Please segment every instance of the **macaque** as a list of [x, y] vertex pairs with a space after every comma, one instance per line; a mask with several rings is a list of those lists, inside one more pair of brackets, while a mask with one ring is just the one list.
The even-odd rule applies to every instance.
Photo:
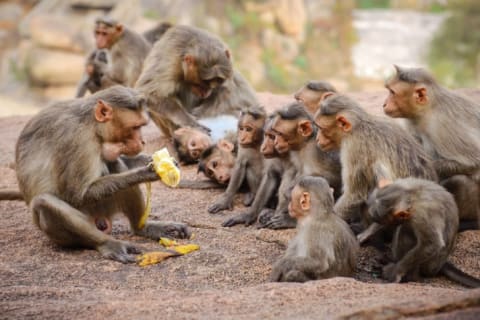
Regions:
[[[280, 191], [282, 193], [289, 192], [295, 178], [303, 175], [320, 176], [324, 177], [333, 189], [335, 198], [339, 197], [341, 193], [341, 173], [340, 160], [338, 156], [338, 151], [326, 152], [322, 151], [317, 145], [315, 139], [315, 130], [312, 118], [304, 108], [301, 103], [293, 103], [277, 111], [277, 115], [273, 121], [272, 130], [275, 134], [275, 149], [281, 155], [288, 155], [292, 169], [285, 170]], [[291, 219], [286, 210], [284, 201], [280, 199], [275, 213], [263, 227], [275, 229], [295, 227], [295, 220]]]
[[318, 110], [321, 102], [329, 96], [337, 92], [335, 88], [329, 83], [324, 81], [309, 81], [301, 88], [294, 94], [294, 98], [299, 102], [303, 103], [304, 106], [307, 112], [313, 117]]
[[319, 128], [316, 140], [319, 146], [325, 151], [339, 150], [342, 169], [342, 175], [343, 193], [336, 203], [335, 212], [348, 222], [354, 222], [363, 221], [363, 228], [368, 222], [363, 212], [368, 196], [375, 188], [380, 179], [388, 179], [393, 180], [406, 177], [417, 177], [436, 181], [437, 177], [431, 161], [414, 138], [398, 125], [376, 116], [369, 114], [354, 101], [346, 96], [342, 95], [335, 95], [323, 101], [320, 108], [315, 117], [315, 124]]
[[234, 168], [237, 151], [236, 145], [227, 140], [223, 139], [211, 146], [204, 150], [200, 156], [198, 166], [198, 172], [202, 172], [208, 178], [223, 186], [227, 186], [231, 176], [231, 172]]
[[396, 74], [386, 82], [386, 87], [390, 92], [384, 104], [383, 109], [386, 115], [396, 118], [406, 118], [413, 134], [418, 138], [426, 152], [433, 160], [433, 165], [440, 179], [441, 184], [454, 195], [459, 210], [461, 230], [467, 228], [469, 224], [478, 229], [480, 225], [480, 104], [458, 94], [439, 85], [432, 76], [426, 70], [419, 68], [403, 68], [395, 66]]
[[210, 129], [209, 133], [195, 128], [187, 127], [182, 127], [175, 130], [172, 137], [174, 147], [177, 152], [179, 160], [185, 164], [189, 164], [197, 162], [204, 150], [220, 141], [220, 140], [224, 139], [233, 143], [236, 143], [236, 133], [238, 120], [237, 117], [226, 115], [221, 115], [216, 117], [200, 119], [198, 122]]
[[225, 227], [231, 227], [237, 224], [245, 224], [246, 227], [256, 222], [260, 213], [273, 199], [278, 191], [285, 165], [284, 164], [289, 160], [282, 159], [276, 151], [274, 145], [275, 137], [271, 127], [275, 114], [274, 113], [268, 117], [264, 129], [264, 136], [263, 141], [260, 147], [260, 151], [264, 158], [264, 168], [262, 174], [262, 178], [253, 202], [250, 208], [246, 211], [226, 220], [222, 225]]
[[324, 279], [339, 276], [352, 276], [355, 270], [358, 247], [357, 241], [347, 223], [334, 213], [334, 198], [330, 187], [325, 178], [306, 176], [301, 178], [292, 190], [290, 203], [288, 207], [290, 216], [298, 220], [296, 236], [290, 241], [285, 255], [274, 264], [270, 278], [271, 281], [305, 282], [311, 280]]
[[110, 67], [108, 53], [107, 49], [96, 49], [89, 55], [85, 64], [85, 73], [84, 78], [78, 88], [77, 91], [76, 97], [83, 97], [87, 90], [92, 94], [102, 89], [102, 79], [103, 75], [110, 71], [107, 69]]
[[150, 29], [146, 31], [142, 34], [145, 39], [152, 45], [161, 38], [166, 31], [173, 26], [171, 23], [167, 22], [161, 22], [153, 28]]
[[143, 71], [136, 84], [136, 88], [146, 97], [150, 116], [166, 137], [172, 137], [175, 130], [181, 127], [189, 127], [209, 132], [208, 128], [198, 122], [197, 118], [217, 116], [223, 114], [236, 115], [243, 109], [249, 106], [258, 104], [254, 92], [243, 77], [233, 69], [229, 50], [221, 40], [208, 32], [197, 28], [186, 26], [173, 26], [156, 42], [145, 62]]
[[88, 97], [58, 103], [48, 108], [43, 109], [28, 122], [20, 134], [16, 147], [16, 173], [21, 194], [32, 212], [35, 225], [41, 230], [56, 244], [63, 247], [78, 247], [96, 249], [103, 257], [124, 263], [135, 262], [135, 254], [141, 251], [139, 247], [129, 242], [117, 240], [102, 231], [108, 231], [111, 226], [110, 216], [118, 212], [125, 214], [129, 220], [132, 231], [137, 235], [157, 240], [161, 237], [189, 237], [190, 233], [185, 224], [154, 221], [147, 221], [143, 227], [139, 225], [145, 206], [139, 184], [159, 180], [158, 176], [150, 165], [151, 157], [140, 153], [144, 144], [141, 133], [141, 128], [148, 123], [144, 105], [144, 101], [135, 90], [120, 86], [113, 86]]
[[233, 198], [240, 188], [245, 180], [249, 189], [249, 193], [244, 201], [245, 205], [250, 205], [253, 201], [262, 176], [263, 164], [263, 158], [260, 152], [260, 148], [263, 137], [263, 129], [266, 118], [265, 110], [261, 107], [252, 107], [242, 111], [238, 121], [238, 140], [239, 148], [235, 163], [228, 186], [224, 194], [207, 209], [211, 213], [216, 213], [222, 210], [228, 209], [232, 209], [233, 205]]
[[[373, 191], [368, 200], [368, 214], [370, 219], [382, 227], [395, 227], [392, 245], [393, 262], [386, 265], [383, 269], [383, 278], [391, 282], [417, 281], [422, 277], [430, 277], [441, 274], [468, 287], [480, 287], [480, 280], [472, 277], [464, 273], [447, 261], [448, 257], [453, 249], [459, 223], [457, 207], [453, 196], [441, 186], [431, 181], [415, 178], [404, 178], [389, 182], [384, 182], [382, 187]], [[359, 235], [365, 241], [372, 233]]]
[[[99, 70], [102, 74], [100, 78], [100, 86], [96, 86], [97, 90], [101, 90], [117, 84], [129, 87], [133, 87], [142, 71], [143, 63], [151, 48], [151, 46], [143, 36], [124, 26], [111, 18], [105, 17], [96, 20], [94, 30], [96, 49], [109, 51], [109, 61], [108, 68], [104, 64]], [[77, 97], [82, 97], [87, 88], [85, 81], [90, 75], [90, 68], [87, 63], [86, 70], [87, 75], [80, 84], [77, 93]]]

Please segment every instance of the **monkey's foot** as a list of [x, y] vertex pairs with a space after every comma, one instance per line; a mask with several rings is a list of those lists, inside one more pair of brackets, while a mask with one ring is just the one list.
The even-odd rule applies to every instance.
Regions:
[[117, 261], [123, 263], [132, 263], [136, 261], [136, 255], [142, 253], [142, 250], [134, 245], [128, 242], [117, 240], [112, 239], [97, 247], [97, 249], [103, 257], [109, 259]]
[[163, 237], [172, 238], [179, 238], [181, 239], [190, 238], [191, 233], [188, 229], [187, 225], [183, 223], [171, 222], [156, 222], [150, 221], [146, 223], [145, 228], [135, 231], [136, 234], [156, 240], [158, 240]]
[[263, 223], [261, 223], [259, 227], [262, 228], [274, 229], [275, 230], [280, 229], [295, 228], [296, 226], [296, 220], [292, 218], [287, 214], [277, 214], [272, 216], [270, 220], [266, 221]]
[[232, 227], [238, 224], [244, 224], [245, 226], [249, 226], [255, 222], [257, 217], [255, 216], [257, 215], [247, 212], [245, 213], [239, 214], [233, 217], [228, 219], [222, 223], [223, 228], [224, 227]]
[[208, 208], [208, 212], [211, 213], [216, 213], [223, 210], [229, 209], [229, 210], [233, 209], [233, 204], [231, 200], [221, 198]]

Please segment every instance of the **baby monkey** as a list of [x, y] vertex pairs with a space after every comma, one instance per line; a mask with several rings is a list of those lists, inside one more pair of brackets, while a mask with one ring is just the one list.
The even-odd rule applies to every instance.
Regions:
[[470, 287], [480, 287], [480, 281], [464, 273], [451, 264], [447, 260], [453, 248], [459, 223], [458, 210], [453, 196], [441, 186], [431, 181], [415, 178], [405, 178], [396, 180], [392, 183], [386, 180], [379, 183], [379, 188], [375, 189], [370, 196], [367, 203], [369, 208], [368, 214], [372, 221], [377, 223], [358, 235], [361, 243], [378, 230], [387, 226], [396, 226], [391, 247], [394, 261], [383, 268], [383, 277], [390, 282], [417, 281], [421, 276], [427, 277], [442, 274], [453, 280]]
[[270, 277], [270, 281], [291, 282], [305, 282], [310, 280], [323, 279], [338, 276], [350, 276], [354, 273], [358, 248], [357, 240], [346, 222], [333, 212], [334, 201], [333, 192], [326, 180], [321, 177], [304, 176], [299, 178], [291, 193], [291, 200], [288, 207], [290, 216], [297, 219], [297, 234], [289, 244], [285, 255], [275, 263]]

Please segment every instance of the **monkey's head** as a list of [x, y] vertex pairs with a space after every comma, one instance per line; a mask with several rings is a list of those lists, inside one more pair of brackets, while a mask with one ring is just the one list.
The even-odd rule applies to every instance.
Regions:
[[275, 146], [275, 135], [274, 131], [272, 131], [271, 127], [272, 129], [273, 120], [276, 114], [271, 114], [268, 118], [265, 124], [264, 129], [264, 134], [263, 141], [260, 148], [260, 151], [265, 158], [274, 158], [279, 156], [279, 153], [276, 151]]
[[258, 146], [262, 142], [263, 136], [263, 129], [265, 122], [266, 115], [263, 108], [251, 108], [242, 111], [239, 118], [238, 123], [238, 143], [240, 146], [245, 148]]
[[96, 20], [94, 33], [96, 45], [97, 49], [110, 49], [118, 40], [122, 36], [124, 29], [123, 25], [118, 23], [114, 20], [108, 17], [104, 17]]
[[333, 95], [326, 99], [321, 103], [320, 108], [315, 115], [315, 124], [318, 129], [316, 140], [319, 147], [324, 151], [339, 150], [343, 139], [351, 134], [352, 131], [357, 124], [365, 116], [366, 112], [357, 105], [356, 102], [345, 96], [341, 95]]
[[228, 79], [232, 77], [233, 71], [229, 50], [215, 46], [208, 46], [208, 43], [201, 43], [189, 49], [183, 57], [182, 61], [183, 79], [188, 84], [191, 89], [192, 93], [202, 99], [206, 99], [219, 87]]
[[306, 176], [302, 176], [297, 181], [291, 192], [290, 202], [288, 207], [290, 216], [297, 219], [301, 219], [312, 213], [312, 208], [315, 212], [332, 213], [334, 203], [333, 190], [324, 178], [320, 177]]
[[426, 70], [419, 68], [403, 68], [395, 65], [396, 73], [393, 77], [386, 81], [385, 86], [389, 94], [383, 106], [384, 113], [389, 116], [395, 118], [399, 117], [406, 118], [416, 118], [425, 112], [430, 106], [432, 98], [432, 87], [436, 86], [435, 80]]
[[411, 204], [411, 195], [409, 190], [407, 190], [401, 185], [397, 183], [391, 183], [375, 189], [370, 195], [367, 201], [369, 216], [375, 222], [386, 225], [395, 225], [400, 224], [410, 219], [412, 211]]
[[105, 160], [110, 161], [116, 160], [120, 155], [133, 156], [141, 152], [145, 143], [142, 138], [141, 128], [147, 124], [148, 118], [144, 106], [144, 101], [135, 90], [121, 86], [116, 86], [100, 91], [89, 98], [92, 114], [96, 124], [96, 133], [100, 143], [104, 146], [102, 155]]
[[181, 127], [183, 128], [176, 129], [173, 134], [173, 143], [178, 153], [180, 160], [185, 163], [191, 163], [195, 162], [199, 159], [202, 152], [212, 145], [212, 140], [210, 136], [204, 132], [198, 129], [187, 127]]
[[235, 162], [235, 157], [234, 152], [235, 146], [229, 141], [223, 139], [211, 146], [204, 150], [200, 156], [198, 167], [198, 172], [202, 172], [209, 178], [223, 185], [227, 185], [231, 175], [231, 170], [233, 169]]
[[297, 101], [303, 104], [308, 112], [313, 116], [319, 108], [319, 104], [325, 99], [332, 94], [336, 93], [336, 89], [332, 85], [327, 82], [321, 81], [310, 81], [306, 84], [296, 92], [295, 91], [294, 97]]
[[272, 121], [272, 130], [275, 134], [275, 150], [281, 155], [287, 154], [291, 150], [300, 150], [305, 144], [314, 134], [313, 122], [311, 117], [304, 109], [300, 103], [293, 103], [277, 111], [276, 115]]

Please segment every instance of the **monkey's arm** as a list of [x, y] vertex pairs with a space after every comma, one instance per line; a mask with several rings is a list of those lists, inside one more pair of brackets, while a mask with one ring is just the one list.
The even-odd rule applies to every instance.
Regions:
[[227, 209], [231, 209], [233, 205], [233, 200], [234, 196], [239, 189], [241, 185], [245, 178], [247, 162], [244, 158], [240, 152], [238, 158], [234, 167], [232, 175], [226, 190], [224, 194], [212, 205], [208, 209], [208, 213], [216, 213], [222, 210]]
[[384, 226], [378, 223], [374, 222], [373, 222], [367, 229], [357, 235], [357, 239], [359, 243], [359, 244], [363, 244], [366, 241], [372, 236], [376, 233], [384, 228]]
[[140, 183], [160, 180], [157, 174], [151, 166], [147, 166], [119, 173], [103, 176], [99, 178], [89, 185], [87, 189], [84, 193], [81, 202], [86, 203], [90, 201], [96, 201], [104, 199], [112, 195], [121, 190], [123, 190]]
[[247, 212], [237, 215], [225, 221], [221, 226], [227, 227], [231, 227], [237, 224], [244, 224], [248, 226], [252, 224], [256, 221], [261, 210], [265, 207], [278, 185], [278, 178], [274, 174], [274, 168], [270, 167], [268, 171], [262, 176], [262, 180], [255, 196], [254, 202]]
[[135, 168], [148, 165], [152, 161], [152, 157], [149, 155], [143, 154], [139, 154], [139, 155], [132, 157], [121, 155], [120, 158], [129, 169]]
[[75, 97], [78, 98], [83, 97], [85, 94], [87, 90], [88, 82], [90, 78], [87, 74], [84, 74], [78, 85]]
[[348, 222], [354, 221], [360, 213], [360, 209], [364, 202], [364, 200], [355, 194], [350, 193], [352, 192], [345, 191], [340, 197], [335, 204], [334, 207], [335, 212], [343, 219]]
[[469, 176], [474, 174], [475, 172], [479, 170], [479, 166], [476, 164], [463, 164], [453, 160], [442, 159], [434, 160], [434, 167], [441, 180], [450, 177], [454, 175], [465, 175]]

